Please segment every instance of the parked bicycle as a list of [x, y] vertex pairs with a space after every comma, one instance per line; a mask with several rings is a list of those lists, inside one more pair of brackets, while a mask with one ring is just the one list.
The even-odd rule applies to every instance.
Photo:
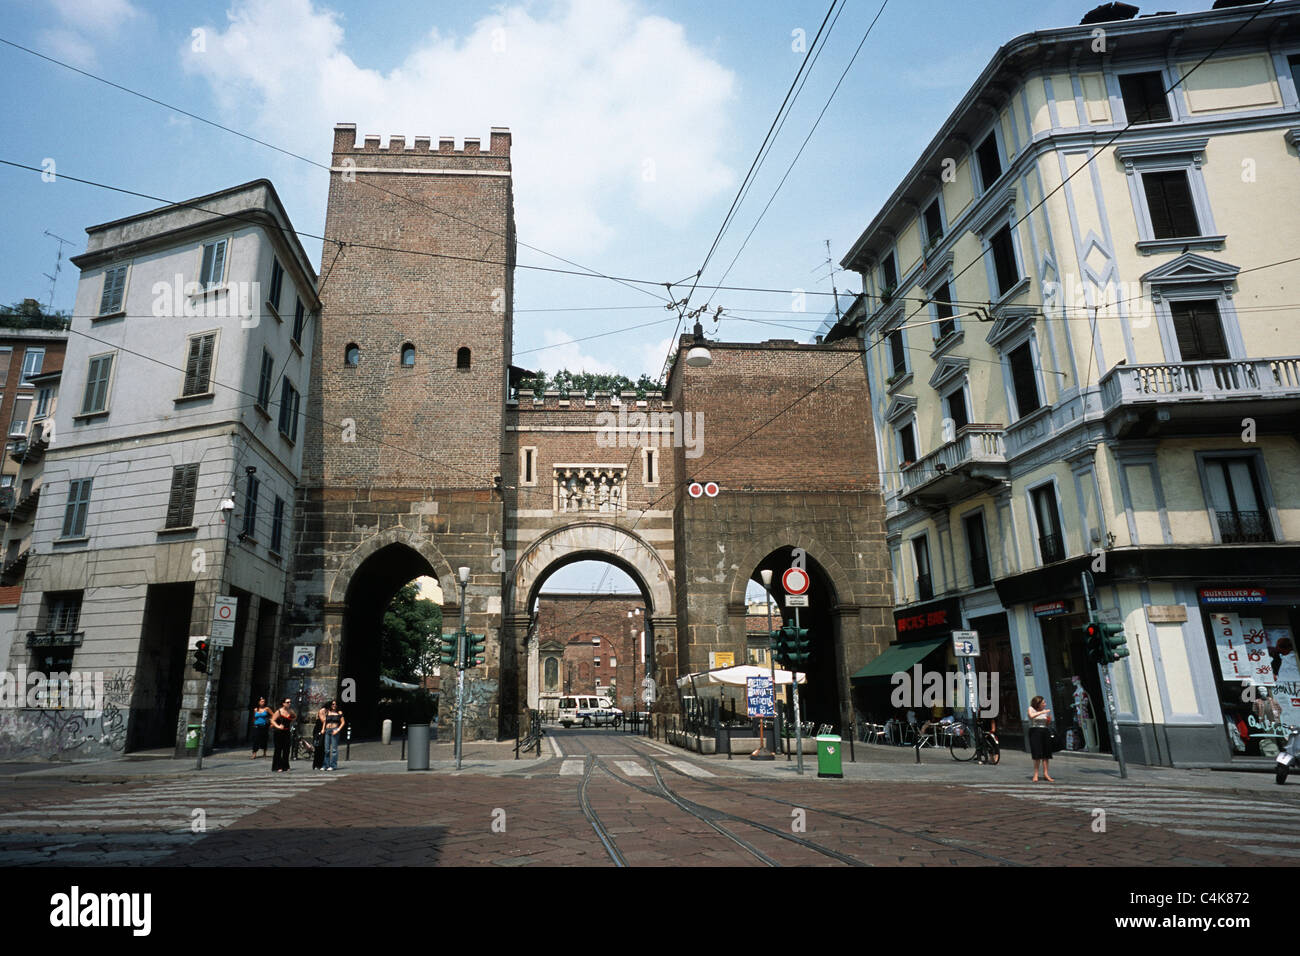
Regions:
[[980, 723], [960, 720], [952, 724], [949, 749], [954, 759], [960, 761], [976, 760], [976, 762], [997, 765], [1000, 760], [1000, 744], [994, 732], [984, 729]]

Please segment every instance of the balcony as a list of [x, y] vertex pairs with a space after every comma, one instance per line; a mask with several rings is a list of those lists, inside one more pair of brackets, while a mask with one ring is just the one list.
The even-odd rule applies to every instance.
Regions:
[[29, 547], [21, 550], [5, 561], [0, 569], [0, 585], [10, 586], [18, 582], [23, 576], [31, 552]]
[[[1118, 438], [1143, 438], [1159, 435], [1198, 435], [1240, 429], [1244, 403], [1252, 403], [1249, 412], [1260, 431], [1289, 430], [1300, 412], [1300, 356], [1254, 359], [1237, 359], [1114, 367], [1100, 382], [1103, 412]], [[1267, 400], [1267, 407], [1256, 404]]]
[[911, 506], [934, 506], [948, 504], [1004, 483], [1009, 477], [1004, 444], [1004, 428], [999, 424], [969, 424], [958, 430], [955, 439], [902, 470], [902, 487], [900, 498]]
[[1066, 556], [1063, 539], [1060, 534], [1048, 534], [1039, 536], [1040, 551], [1044, 565], [1051, 564], [1063, 560]]
[[17, 500], [9, 510], [10, 515], [9, 520], [15, 523], [24, 522], [34, 515], [41, 493], [41, 485]]
[[45, 429], [39, 426], [34, 426], [31, 437], [15, 437], [8, 444], [8, 452], [13, 461], [20, 464], [31, 464], [39, 462], [42, 458], [49, 444]]
[[1226, 512], [1220, 511], [1216, 513], [1221, 543], [1265, 543], [1274, 541], [1271, 522], [1267, 513], [1259, 512]]

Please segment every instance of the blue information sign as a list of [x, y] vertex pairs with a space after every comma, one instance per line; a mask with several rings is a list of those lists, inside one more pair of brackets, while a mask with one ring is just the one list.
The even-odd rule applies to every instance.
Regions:
[[773, 718], [775, 716], [773, 687], [771, 678], [766, 676], [752, 676], [746, 678], [747, 686], [748, 716], [753, 717]]

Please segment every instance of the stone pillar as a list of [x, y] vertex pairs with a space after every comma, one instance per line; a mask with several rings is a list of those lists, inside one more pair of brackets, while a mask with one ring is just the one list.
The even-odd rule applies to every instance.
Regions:
[[[527, 614], [510, 613], [503, 615], [500, 639], [502, 648], [511, 647], [515, 649], [513, 673], [501, 673], [501, 684], [503, 700], [508, 696], [513, 702], [508, 715], [503, 705], [501, 730], [503, 734], [513, 735], [515, 731], [514, 721], [519, 718], [519, 712], [525, 707], [535, 707], [538, 690], [536, 682], [537, 656], [536, 640], [530, 641], [530, 630], [531, 617]], [[507, 685], [515, 689], [511, 695], [506, 693]]]
[[[675, 615], [650, 617], [653, 652], [652, 676], [656, 682], [657, 691], [656, 702], [652, 710], [657, 713], [677, 713], [676, 681], [678, 677], [678, 634], [677, 619]], [[637, 690], [638, 702], [641, 692], [638, 686]]]

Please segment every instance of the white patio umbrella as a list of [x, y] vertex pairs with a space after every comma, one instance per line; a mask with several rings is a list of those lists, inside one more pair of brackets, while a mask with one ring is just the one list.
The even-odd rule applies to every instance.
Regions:
[[[723, 696], [725, 690], [745, 690], [748, 677], [757, 677], [770, 678], [772, 674], [768, 668], [755, 665], [740, 665], [701, 673], [685, 675], [677, 680], [678, 686], [684, 690], [691, 689], [693, 680], [696, 693], [701, 697]], [[775, 673], [777, 687], [792, 684], [794, 675], [789, 671], [777, 669]], [[798, 673], [798, 682], [802, 684], [806, 683], [807, 674]]]

